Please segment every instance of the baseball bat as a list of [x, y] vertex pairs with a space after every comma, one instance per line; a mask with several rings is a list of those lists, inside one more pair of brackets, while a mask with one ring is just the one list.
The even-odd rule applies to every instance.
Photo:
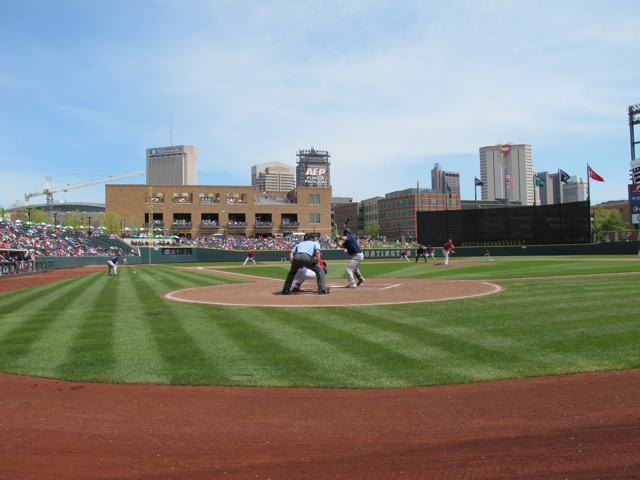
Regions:
[[345, 227], [348, 224], [352, 217], [351, 215], [350, 215], [345, 222], [344, 225]]

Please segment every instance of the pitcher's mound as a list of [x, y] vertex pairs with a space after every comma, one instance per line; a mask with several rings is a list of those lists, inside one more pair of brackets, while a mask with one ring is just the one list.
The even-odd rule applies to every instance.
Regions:
[[327, 280], [327, 285], [330, 290], [330, 295], [318, 295], [315, 280], [305, 282], [300, 292], [292, 292], [287, 295], [281, 294], [283, 280], [257, 279], [257, 283], [236, 284], [193, 288], [167, 293], [164, 297], [176, 301], [216, 305], [269, 307], [344, 306], [385, 305], [428, 302], [468, 298], [493, 294], [502, 291], [504, 287], [485, 281], [416, 279], [368, 279], [360, 286], [354, 289], [347, 288], [347, 280]]

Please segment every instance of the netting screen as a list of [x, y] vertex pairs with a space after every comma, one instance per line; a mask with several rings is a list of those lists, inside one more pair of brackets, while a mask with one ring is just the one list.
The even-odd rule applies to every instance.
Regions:
[[450, 238], [459, 246], [464, 242], [526, 241], [527, 244], [559, 244], [590, 243], [590, 214], [589, 201], [536, 206], [517, 206], [501, 208], [460, 210], [432, 212], [417, 212], [418, 241], [422, 244], [440, 245]]

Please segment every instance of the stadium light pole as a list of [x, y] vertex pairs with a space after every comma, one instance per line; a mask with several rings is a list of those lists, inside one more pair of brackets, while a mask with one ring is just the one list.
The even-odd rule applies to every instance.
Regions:
[[149, 264], [151, 264], [151, 252], [153, 229], [152, 225], [153, 225], [152, 219], [153, 217], [153, 207], [152, 203], [153, 195], [153, 187], [149, 186], [148, 189], [149, 216], [148, 221], [148, 242], [149, 248], [148, 252], [149, 256]]

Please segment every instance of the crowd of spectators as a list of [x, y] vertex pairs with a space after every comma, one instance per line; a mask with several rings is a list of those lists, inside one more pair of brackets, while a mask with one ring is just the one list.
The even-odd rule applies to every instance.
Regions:
[[[78, 234], [71, 234], [57, 228], [52, 230], [44, 226], [27, 225], [3, 220], [0, 224], [0, 249], [3, 253], [0, 262], [3, 267], [12, 266], [17, 271], [29, 267], [37, 256], [112, 256], [116, 254], [123, 256], [132, 254], [112, 246], [100, 246], [90, 240], [94, 238], [114, 238], [94, 232], [85, 232]], [[153, 240], [152, 246], [173, 247], [205, 247], [229, 250], [290, 250], [303, 239], [298, 236], [272, 236], [252, 238], [230, 235], [216, 235], [209, 237], [186, 238], [186, 237]], [[322, 249], [339, 249], [332, 238], [328, 235], [318, 239]], [[149, 241], [141, 238], [130, 242], [133, 247], [149, 247]], [[359, 240], [361, 247], [374, 248], [376, 242], [372, 240]], [[27, 252], [21, 253], [8, 253], [7, 250], [22, 250]]]
[[[205, 246], [212, 248], [231, 250], [290, 250], [301, 241], [303, 237], [291, 236], [284, 237], [280, 236], [248, 238], [241, 236], [226, 235], [228, 236], [214, 236], [208, 239]], [[318, 239], [322, 249], [336, 249], [338, 248], [333, 241], [328, 235], [327, 237]]]
[[71, 234], [57, 228], [52, 230], [44, 226], [24, 225], [18, 222], [1, 221], [0, 226], [0, 250], [26, 250], [31, 257], [40, 256], [108, 256], [117, 254], [124, 255], [129, 252], [124, 252], [120, 249], [104, 246], [99, 246], [90, 239], [95, 238], [107, 237], [101, 234], [89, 231], [78, 234]]

